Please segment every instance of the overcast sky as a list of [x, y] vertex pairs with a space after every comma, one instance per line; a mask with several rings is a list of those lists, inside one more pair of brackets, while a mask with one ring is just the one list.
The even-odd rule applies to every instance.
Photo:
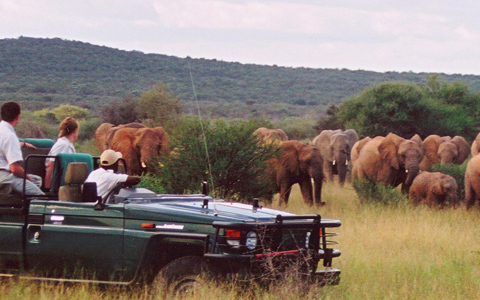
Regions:
[[295, 67], [324, 68], [344, 68], [354, 70], [434, 72], [451, 74], [455, 73], [480, 75], [480, 0], [405, 0], [401, 1], [379, 0], [279, 0], [275, 1], [263, 0], [238, 1], [228, 0], [0, 0], [0, 38], [35, 37], [68, 39], [115, 48], [184, 57], [215, 59], [234, 62]]

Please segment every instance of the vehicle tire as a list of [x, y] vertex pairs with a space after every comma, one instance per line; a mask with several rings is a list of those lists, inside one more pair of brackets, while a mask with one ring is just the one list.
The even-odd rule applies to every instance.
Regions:
[[208, 280], [212, 278], [211, 270], [206, 261], [202, 257], [194, 256], [186, 256], [174, 260], [162, 268], [157, 275], [153, 283], [153, 288], [155, 292], [165, 293], [173, 293], [174, 295], [193, 294], [195, 290], [204, 286]]

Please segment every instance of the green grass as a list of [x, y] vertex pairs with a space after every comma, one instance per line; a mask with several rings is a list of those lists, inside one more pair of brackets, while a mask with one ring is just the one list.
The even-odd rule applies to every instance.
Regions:
[[[464, 207], [453, 209], [437, 209], [420, 206], [415, 207], [407, 203], [392, 205], [384, 205], [361, 203], [352, 187], [348, 185], [343, 188], [333, 184], [324, 184], [323, 199], [327, 204], [321, 208], [309, 207], [304, 204], [297, 187], [293, 190], [289, 204], [285, 210], [297, 213], [319, 213], [326, 218], [339, 218], [342, 222], [342, 227], [338, 228], [337, 246], [342, 252], [342, 256], [334, 260], [334, 266], [342, 270], [342, 277], [340, 285], [318, 289], [314, 288], [305, 295], [295, 291], [294, 285], [285, 284], [268, 291], [257, 289], [241, 293], [238, 288], [229, 286], [207, 287], [188, 299], [423, 299], [480, 299], [480, 211], [475, 209], [467, 212]], [[129, 291], [114, 289], [104, 289], [87, 285], [73, 285], [37, 284], [29, 282], [3, 281], [0, 287], [0, 299], [70, 299], [74, 300], [107, 299], [162, 299], [158, 296], [149, 295], [145, 290]], [[272, 206], [277, 208], [278, 204], [275, 200]]]

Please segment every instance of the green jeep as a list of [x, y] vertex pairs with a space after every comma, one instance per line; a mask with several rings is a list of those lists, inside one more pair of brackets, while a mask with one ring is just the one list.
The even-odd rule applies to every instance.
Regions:
[[[96, 159], [87, 154], [71, 154], [56, 156], [53, 187], [43, 196], [33, 196], [10, 193], [8, 188], [0, 188], [0, 276], [15, 277], [20, 279], [77, 282], [124, 285], [143, 284], [163, 285], [180, 292], [204, 281], [201, 274], [216, 278], [235, 278], [241, 280], [275, 281], [279, 275], [296, 266], [305, 279], [319, 285], [338, 284], [340, 271], [332, 267], [332, 259], [340, 256], [340, 251], [332, 248], [335, 243], [330, 237], [337, 235], [330, 229], [341, 226], [341, 221], [322, 218], [318, 215], [296, 215], [259, 206], [257, 200], [250, 204], [235, 203], [211, 198], [202, 194], [192, 195], [175, 195], [157, 194], [144, 188], [118, 187], [105, 200], [97, 197], [95, 183], [83, 183], [86, 176], [96, 165]], [[26, 172], [43, 172], [46, 155], [30, 154], [25, 159]], [[317, 267], [322, 261], [322, 268]]]

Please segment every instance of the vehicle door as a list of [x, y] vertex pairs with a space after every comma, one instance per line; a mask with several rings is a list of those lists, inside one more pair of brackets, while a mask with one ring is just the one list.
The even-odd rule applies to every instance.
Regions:
[[47, 274], [36, 274], [42, 276], [50, 276], [66, 278], [73, 278], [103, 280], [119, 280], [123, 272], [123, 242], [124, 220], [124, 204], [107, 204], [103, 210], [95, 210], [94, 203], [81, 203], [54, 201], [45, 201], [45, 206], [43, 218], [43, 224], [29, 224], [27, 230], [27, 253], [29, 265], [36, 272], [47, 272]]
[[0, 273], [15, 273], [20, 269], [23, 256], [23, 244], [22, 244], [25, 221], [25, 216], [22, 202], [14, 206], [5, 203], [4, 195], [0, 195], [0, 269]]

